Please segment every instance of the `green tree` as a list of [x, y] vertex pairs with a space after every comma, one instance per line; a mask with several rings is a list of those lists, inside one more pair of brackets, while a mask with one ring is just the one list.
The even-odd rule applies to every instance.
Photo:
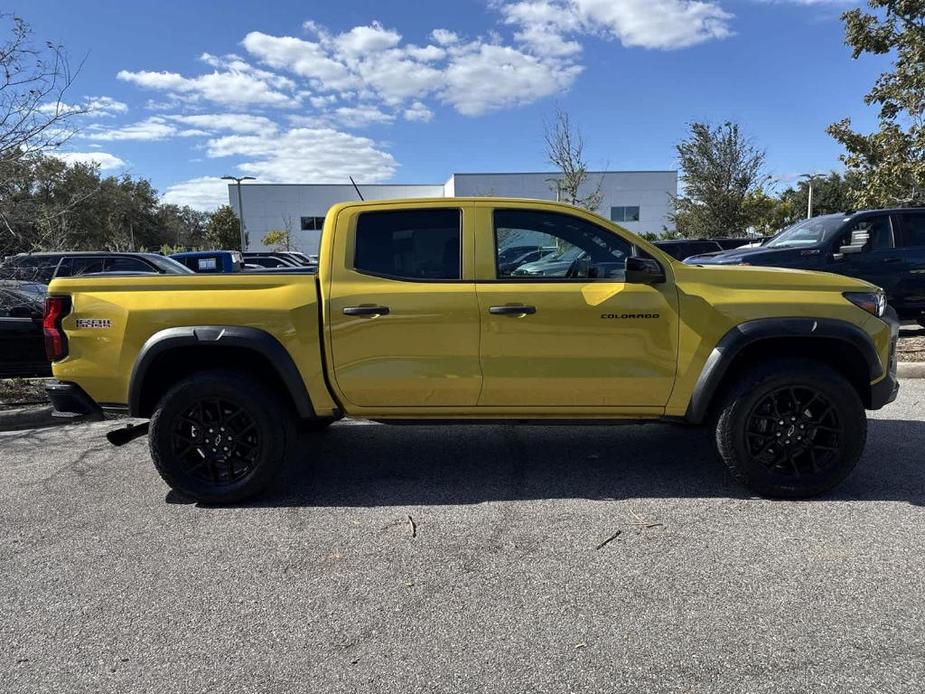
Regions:
[[704, 123], [696, 122], [691, 124], [689, 137], [676, 146], [684, 193], [676, 198], [673, 219], [680, 234], [686, 237], [708, 238], [740, 235], [760, 221], [764, 205], [764, 188], [768, 179], [762, 172], [765, 156], [742, 133], [738, 124], [730, 122], [714, 127]]
[[261, 240], [263, 245], [270, 248], [275, 251], [288, 251], [290, 248], [290, 232], [284, 229], [275, 229], [267, 232]]
[[241, 245], [240, 234], [240, 227], [238, 219], [231, 207], [227, 205], [222, 205], [211, 216], [208, 223], [206, 233], [206, 244], [213, 249], [240, 249]]
[[830, 126], [827, 131], [846, 148], [847, 152], [842, 158], [849, 171], [857, 174], [860, 184], [852, 198], [858, 207], [880, 207], [900, 204], [925, 205], [925, 0], [868, 0], [870, 13], [855, 8], [842, 14], [846, 32], [846, 44], [851, 47], [854, 60], [866, 53], [892, 56], [891, 70], [881, 74], [865, 98], [866, 104], [879, 106], [879, 130], [867, 135], [852, 130], [850, 119], [846, 118]]

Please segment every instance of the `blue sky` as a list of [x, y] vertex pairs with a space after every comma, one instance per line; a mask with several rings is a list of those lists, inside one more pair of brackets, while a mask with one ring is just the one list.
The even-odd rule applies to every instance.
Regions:
[[451, 172], [546, 170], [542, 125], [559, 105], [581, 127], [591, 167], [635, 170], [676, 168], [674, 147], [692, 120], [737, 120], [767, 155], [768, 173], [787, 183], [798, 173], [839, 168], [839, 147], [825, 133], [826, 125], [848, 115], [861, 130], [875, 127], [875, 115], [862, 98], [886, 63], [883, 58], [850, 59], [839, 14], [854, 3], [831, 0], [523, 0], [266, 2], [29, 0], [11, 8], [31, 24], [37, 39], [62, 41], [74, 60], [87, 56], [68, 102], [90, 104], [92, 113], [80, 119], [81, 131], [65, 147], [71, 160], [99, 160], [106, 173], [126, 172], [149, 178], [168, 201], [207, 209], [226, 200], [221, 174], [254, 175], [262, 182], [332, 182], [352, 175], [360, 182], [443, 182]]

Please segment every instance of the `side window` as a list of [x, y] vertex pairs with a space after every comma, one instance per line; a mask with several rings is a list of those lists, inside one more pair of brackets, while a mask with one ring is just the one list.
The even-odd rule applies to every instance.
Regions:
[[902, 246], [911, 247], [920, 246], [925, 246], [925, 212], [913, 213], [901, 213], [902, 239]]
[[843, 238], [841, 244], [847, 244], [851, 242], [852, 232], [861, 231], [868, 233], [869, 239], [864, 248], [864, 252], [893, 248], [893, 234], [889, 216], [883, 215], [863, 219], [850, 226]]
[[430, 209], [360, 213], [357, 220], [355, 243], [354, 269], [363, 273], [398, 279], [419, 280], [461, 280], [461, 213], [459, 209]]
[[144, 262], [134, 258], [117, 257], [108, 260], [106, 267], [106, 271], [111, 272], [155, 272], [152, 268]]
[[499, 260], [505, 249], [512, 246], [530, 244], [547, 250], [537, 259], [514, 266], [509, 263], [497, 262], [497, 277], [501, 279], [524, 280], [543, 278], [566, 279], [609, 279], [613, 281], [624, 281], [626, 258], [632, 255], [633, 246], [621, 237], [592, 223], [567, 214], [511, 209], [494, 210], [494, 230], [497, 256]]

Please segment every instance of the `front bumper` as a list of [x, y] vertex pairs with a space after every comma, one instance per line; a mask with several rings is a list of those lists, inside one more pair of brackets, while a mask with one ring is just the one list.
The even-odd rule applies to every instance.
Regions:
[[890, 328], [890, 348], [886, 375], [871, 386], [870, 401], [870, 409], [876, 410], [894, 401], [898, 395], [899, 385], [897, 377], [897, 364], [896, 349], [898, 340], [900, 323], [895, 310], [888, 305], [882, 319]]
[[54, 408], [54, 416], [67, 418], [86, 417], [96, 419], [103, 419], [104, 415], [101, 407], [77, 384], [52, 380], [46, 384], [46, 393]]

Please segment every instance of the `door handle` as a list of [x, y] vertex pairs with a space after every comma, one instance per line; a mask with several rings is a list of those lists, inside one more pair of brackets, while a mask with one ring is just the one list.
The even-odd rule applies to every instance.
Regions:
[[882, 261], [885, 263], [898, 263], [902, 262], [902, 259], [898, 257], [888, 257], [890, 258], [886, 258]]
[[351, 316], [371, 316], [386, 315], [390, 313], [389, 307], [385, 306], [352, 306], [343, 308], [343, 314]]
[[504, 305], [500, 306], [493, 306], [489, 307], [489, 313], [495, 315], [531, 315], [536, 313], [536, 309], [534, 306], [524, 305]]

